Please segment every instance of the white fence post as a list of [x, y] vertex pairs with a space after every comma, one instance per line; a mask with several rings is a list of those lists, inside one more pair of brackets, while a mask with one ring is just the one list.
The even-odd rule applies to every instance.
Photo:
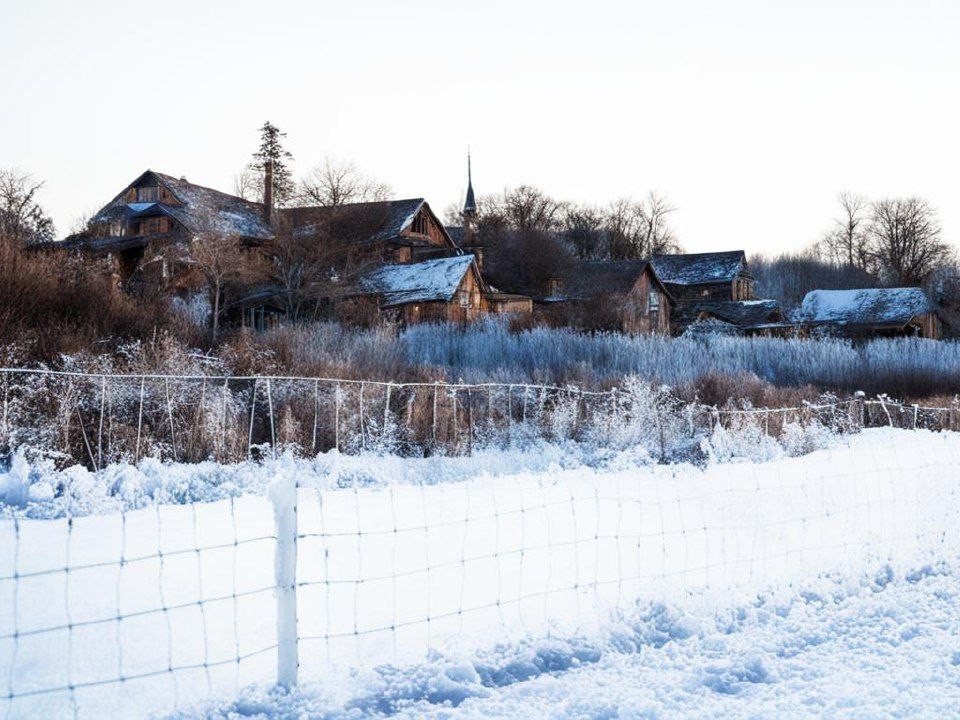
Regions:
[[298, 668], [298, 641], [296, 575], [297, 553], [297, 484], [295, 478], [280, 477], [271, 484], [269, 495], [274, 507], [277, 540], [275, 560], [275, 569], [277, 608], [277, 645], [278, 649], [277, 684], [289, 689], [297, 684]]

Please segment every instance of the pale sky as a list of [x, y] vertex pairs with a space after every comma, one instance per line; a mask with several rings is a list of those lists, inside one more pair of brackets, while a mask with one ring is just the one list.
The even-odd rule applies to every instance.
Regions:
[[446, 0], [319, 2], [218, 0], [135, 3], [109, 0], [4, 2], [0, 10], [0, 60], [4, 69], [0, 118], [0, 166], [17, 166], [48, 182], [42, 198], [64, 235], [75, 218], [102, 205], [147, 167], [227, 191], [257, 144], [257, 128], [268, 119], [286, 131], [298, 175], [330, 155], [352, 159], [366, 172], [391, 184], [399, 197], [424, 196], [439, 213], [465, 190], [465, 147], [473, 148], [475, 189], [482, 194], [527, 182], [560, 198], [600, 203], [657, 189], [679, 207], [673, 221], [681, 241], [690, 252], [739, 248], [770, 253], [799, 249], [819, 236], [835, 213], [835, 195], [845, 189], [873, 196], [922, 195], [939, 209], [947, 240], [960, 242], [960, 202], [955, 175], [960, 159], [960, 3], [955, 0], [674, 0], [669, 2]]

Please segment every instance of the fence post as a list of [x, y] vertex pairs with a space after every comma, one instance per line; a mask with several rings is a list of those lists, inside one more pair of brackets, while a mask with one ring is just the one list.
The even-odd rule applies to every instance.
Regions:
[[850, 405], [850, 423], [857, 430], [863, 430], [865, 426], [865, 393], [862, 391], [855, 391], [853, 399]]
[[277, 684], [290, 689], [297, 684], [298, 666], [298, 642], [296, 576], [297, 552], [297, 479], [290, 477], [279, 477], [270, 485], [269, 495], [273, 505], [276, 531], [275, 575], [277, 606]]

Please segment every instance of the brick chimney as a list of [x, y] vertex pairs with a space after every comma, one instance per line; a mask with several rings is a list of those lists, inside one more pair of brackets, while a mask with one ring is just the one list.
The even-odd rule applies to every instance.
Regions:
[[264, 166], [263, 216], [266, 224], [272, 227], [274, 204], [274, 182], [273, 173], [274, 171], [272, 159], [267, 159]]

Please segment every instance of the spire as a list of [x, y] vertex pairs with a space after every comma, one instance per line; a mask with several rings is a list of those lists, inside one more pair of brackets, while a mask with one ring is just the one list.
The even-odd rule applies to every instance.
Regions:
[[471, 153], [468, 147], [468, 185], [465, 202], [462, 213], [465, 218], [471, 218], [476, 215], [477, 209], [474, 192], [472, 185]]

